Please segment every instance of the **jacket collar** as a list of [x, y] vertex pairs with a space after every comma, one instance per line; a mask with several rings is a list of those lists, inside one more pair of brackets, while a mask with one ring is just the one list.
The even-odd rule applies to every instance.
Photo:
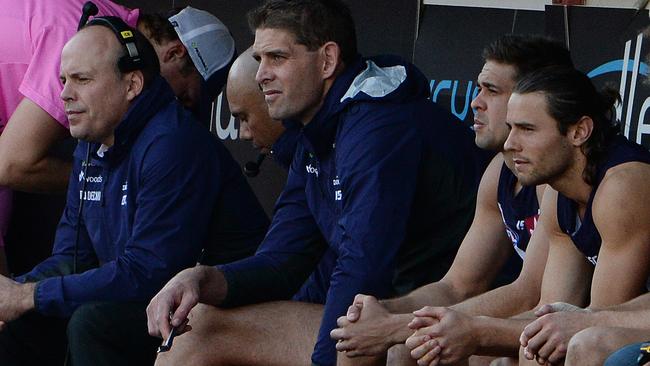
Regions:
[[[90, 143], [90, 147], [93, 160], [98, 160], [99, 163], [118, 161], [128, 153], [140, 133], [158, 111], [171, 102], [175, 97], [171, 88], [168, 84], [161, 76], [157, 76], [151, 83], [132, 103], [123, 119], [118, 125], [114, 132], [114, 144], [101, 157], [96, 154], [101, 145], [97, 143]], [[80, 141], [79, 146], [75, 153], [75, 157], [85, 160], [86, 149], [89, 142]]]
[[333, 118], [343, 110], [352, 101], [351, 98], [341, 103], [341, 99], [358, 73], [363, 69], [364, 65], [362, 58], [359, 55], [351, 64], [347, 66], [341, 74], [337, 76], [326, 96], [322, 106], [311, 121], [303, 128], [304, 142], [306, 149], [320, 158], [333, 149], [338, 125], [338, 118]]

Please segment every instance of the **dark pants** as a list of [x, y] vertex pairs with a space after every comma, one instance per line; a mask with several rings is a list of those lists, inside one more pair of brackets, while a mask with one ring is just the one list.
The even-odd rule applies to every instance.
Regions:
[[94, 303], [80, 306], [69, 320], [42, 316], [33, 312], [25, 315], [13, 322], [8, 323], [6, 329], [0, 332], [0, 366], [60, 365], [82, 366], [89, 365], [153, 365], [155, 358], [155, 351], [161, 340], [148, 335], [146, 323], [145, 303]]

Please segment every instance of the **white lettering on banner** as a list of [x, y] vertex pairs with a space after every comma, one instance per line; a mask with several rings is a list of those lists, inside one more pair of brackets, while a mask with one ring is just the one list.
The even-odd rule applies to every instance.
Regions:
[[80, 195], [80, 200], [89, 201], [101, 201], [101, 196], [102, 192], [100, 191], [84, 191], [86, 192], [79, 191]]
[[218, 95], [216, 102], [212, 102], [212, 110], [210, 122], [210, 130], [213, 131], [212, 127], [214, 124], [214, 128], [219, 139], [224, 140], [230, 139], [235, 141], [238, 137], [238, 131], [235, 127], [235, 119], [231, 116], [229, 119], [227, 127], [224, 129], [221, 123], [221, 115], [223, 96], [223, 92]]
[[90, 183], [102, 183], [103, 179], [102, 176], [99, 176], [93, 177], [90, 176], [86, 178], [86, 181]]
[[[633, 114], [634, 100], [636, 93], [637, 81], [641, 66], [641, 53], [643, 42], [643, 33], [639, 33], [636, 39], [632, 71], [632, 76], [629, 85], [629, 92], [626, 90], [628, 86], [628, 79], [630, 56], [631, 52], [632, 40], [628, 40], [625, 44], [619, 91], [621, 98], [621, 102], [616, 104], [616, 119], [622, 122], [624, 109], [625, 109], [624, 127], [624, 136], [640, 144], [643, 142], [643, 135], [650, 135], [650, 125], [645, 123], [646, 114], [650, 108], [650, 97], [646, 98], [643, 102], [638, 115], [634, 118]], [[630, 136], [633, 123], [636, 123], [636, 136]], [[632, 120], [636, 117], [636, 121]]]
[[342, 191], [340, 190], [336, 190], [335, 193], [335, 201], [341, 201], [342, 199]]
[[127, 195], [123, 195], [121, 201], [121, 206], [125, 206], [126, 205]]

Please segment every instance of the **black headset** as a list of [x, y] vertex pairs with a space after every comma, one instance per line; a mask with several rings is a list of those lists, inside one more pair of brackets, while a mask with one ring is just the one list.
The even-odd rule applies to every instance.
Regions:
[[98, 14], [98, 9], [94, 3], [87, 1], [82, 8], [82, 16], [81, 16], [78, 29], [88, 26], [95, 25], [100, 25], [109, 28], [116, 36], [118, 40], [126, 50], [126, 55], [122, 56], [118, 61], [118, 69], [123, 73], [144, 69], [144, 62], [141, 57], [136, 45], [135, 30], [126, 24], [121, 18], [114, 16], [103, 16], [94, 18], [89, 22], [85, 23], [89, 17]]
[[[100, 25], [111, 29], [128, 53], [122, 57], [118, 60], [118, 69], [123, 73], [142, 69], [144, 66], [135, 43], [135, 32], [120, 18], [113, 16], [94, 17], [89, 23], [87, 21], [89, 17], [98, 14], [98, 7], [91, 1], [87, 1], [82, 8], [82, 13], [77, 29], [78, 31], [86, 26], [93, 25]], [[88, 143], [86, 151], [86, 157], [82, 164], [83, 179], [82, 184], [75, 231], [75, 239], [73, 253], [73, 273], [78, 273], [78, 250], [80, 231], [80, 225], [84, 204], [86, 197], [87, 170], [90, 163], [90, 143]]]
[[118, 61], [118, 69], [123, 73], [144, 69], [144, 63], [136, 46], [135, 39], [135, 31], [130, 27], [121, 19], [115, 16], [104, 16], [102, 17], [96, 17], [86, 24], [86, 26], [95, 25], [102, 25], [112, 30], [116, 36], [119, 42], [123, 45], [127, 52], [127, 54], [121, 57]]

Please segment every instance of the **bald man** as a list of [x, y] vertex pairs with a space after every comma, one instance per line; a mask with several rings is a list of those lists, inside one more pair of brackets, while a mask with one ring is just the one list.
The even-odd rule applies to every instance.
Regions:
[[[234, 189], [241, 191], [243, 179], [238, 167], [225, 148], [178, 103], [170, 86], [160, 75], [159, 63], [153, 48], [141, 34], [115, 18], [114, 22], [131, 31], [133, 36], [125, 38], [129, 50], [136, 48], [141, 59], [130, 67], [119, 61], [127, 51], [107, 23], [97, 17], [66, 44], [61, 55], [60, 78], [64, 88], [61, 94], [72, 136], [80, 140], [74, 155], [73, 170], [66, 206], [56, 233], [53, 254], [27, 274], [15, 280], [0, 276], [0, 319], [5, 327], [0, 334], [0, 365], [47, 365], [63, 363], [67, 340], [69, 352], [67, 359], [75, 365], [131, 365], [153, 363], [157, 340], [149, 337], [137, 351], [149, 351], [141, 359], [115, 360], [104, 356], [108, 347], [99, 349], [89, 342], [88, 334], [98, 327], [105, 338], [119, 331], [119, 342], [110, 346], [119, 351], [118, 357], [128, 358], [137, 334], [147, 335], [145, 322], [137, 323], [138, 313], [143, 318], [145, 302], [175, 273], [194, 264], [207, 238], [210, 219], [221, 196], [237, 198]], [[235, 182], [223, 177], [238, 177], [242, 179]], [[99, 312], [108, 305], [114, 305], [109, 311]], [[89, 314], [103, 314], [92, 319]], [[84, 353], [89, 359], [79, 358]]]
[[228, 76], [226, 88], [227, 99], [232, 116], [240, 122], [239, 135], [240, 139], [252, 141], [254, 147], [259, 150], [261, 154], [271, 155], [278, 164], [285, 168], [290, 165], [295, 149], [299, 128], [291, 126], [287, 131], [281, 121], [272, 119], [269, 115], [268, 108], [263, 95], [255, 78], [259, 64], [252, 56], [252, 50], [249, 48], [236, 59], [231, 68]]

